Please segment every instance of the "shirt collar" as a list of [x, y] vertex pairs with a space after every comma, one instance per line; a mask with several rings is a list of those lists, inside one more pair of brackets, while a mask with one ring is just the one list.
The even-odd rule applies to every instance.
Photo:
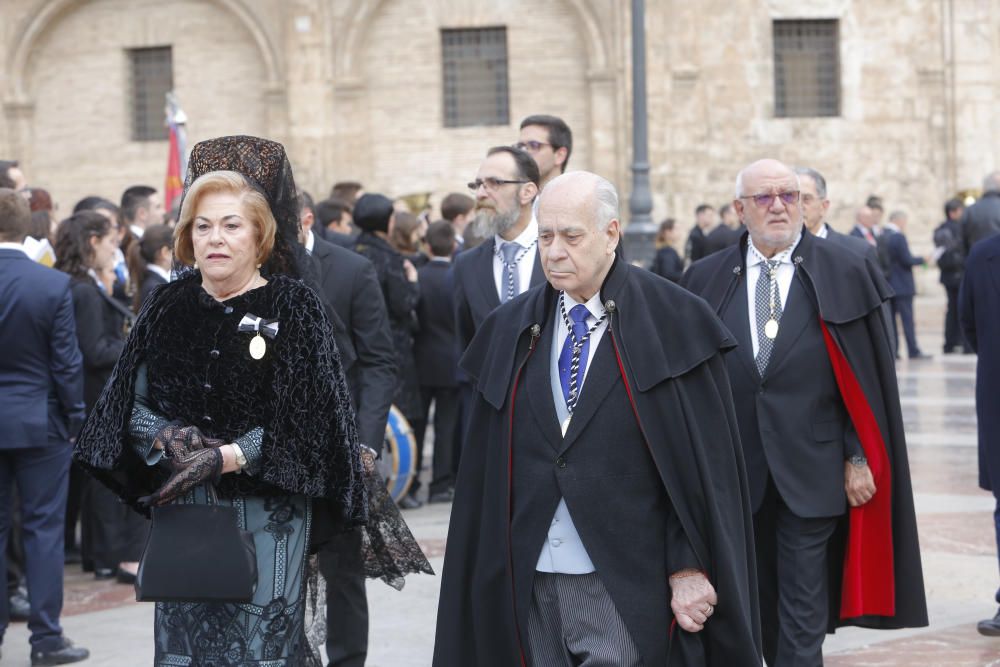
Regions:
[[170, 272], [155, 264], [148, 264], [147, 269], [158, 275], [163, 278], [168, 282], [171, 282], [171, 277]]
[[828, 224], [824, 222], [818, 231], [815, 235], [819, 238], [823, 238], [824, 239], [828, 237], [829, 232], [829, 228]]
[[[601, 294], [599, 290], [589, 300], [582, 304], [588, 309], [591, 318], [598, 319], [604, 315], [606, 311], [601, 300]], [[566, 312], [569, 313], [573, 308], [581, 303], [567, 293], [561, 292], [565, 302]]]
[[19, 251], [23, 253], [30, 258], [30, 256], [25, 247], [25, 246], [19, 243], [7, 242], [0, 242], [0, 249], [11, 250], [15, 250]]
[[[746, 262], [748, 268], [762, 264], [766, 259], [753, 243], [752, 239], [748, 234], [748, 241]], [[790, 246], [769, 259], [776, 260], [779, 264], [792, 264], [791, 255], [794, 250], [802, 239], [802, 232], [801, 229], [798, 235]]]
[[133, 224], [134, 225], [130, 225], [130, 230], [137, 238], [141, 239], [144, 234], [144, 229]]
[[[533, 215], [529, 223], [519, 236], [512, 240], [524, 248], [528, 248], [535, 243], [538, 237], [538, 224], [536, 219]], [[495, 247], [499, 248], [502, 244], [506, 242], [498, 233], [495, 237]]]
[[305, 248], [311, 255], [314, 249], [315, 243], [313, 232], [310, 229], [306, 231], [306, 237], [304, 245]]

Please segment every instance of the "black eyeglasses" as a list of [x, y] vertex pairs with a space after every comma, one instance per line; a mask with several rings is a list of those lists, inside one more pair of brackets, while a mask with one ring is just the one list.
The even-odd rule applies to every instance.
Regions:
[[800, 196], [800, 191], [789, 191], [775, 194], [761, 194], [739, 197], [739, 199], [752, 199], [758, 208], [770, 208], [777, 196], [786, 205], [796, 204], [799, 200]]
[[537, 152], [544, 146], [552, 146], [551, 143], [530, 140], [528, 141], [520, 141], [514, 144], [513, 147], [532, 152]]
[[492, 177], [488, 177], [483, 179], [477, 179], [468, 183], [467, 185], [470, 190], [476, 193], [481, 186], [485, 186], [487, 190], [493, 191], [498, 189], [501, 185], [510, 184], [523, 184], [530, 181], [524, 180], [501, 179]]

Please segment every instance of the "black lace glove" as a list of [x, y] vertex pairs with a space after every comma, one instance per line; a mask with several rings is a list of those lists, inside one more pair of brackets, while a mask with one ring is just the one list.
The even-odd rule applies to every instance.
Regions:
[[182, 458], [188, 453], [207, 448], [219, 447], [226, 444], [224, 440], [207, 437], [196, 426], [183, 426], [179, 423], [172, 422], [159, 431], [154, 438], [154, 447], [163, 451], [166, 457], [178, 457]]
[[220, 480], [223, 463], [222, 452], [216, 447], [210, 447], [191, 452], [184, 452], [179, 455], [172, 455], [165, 449], [164, 462], [170, 467], [171, 474], [167, 481], [152, 495], [140, 498], [139, 502], [148, 507], [155, 505], [164, 505], [185, 494], [192, 489], [208, 481], [216, 483]]

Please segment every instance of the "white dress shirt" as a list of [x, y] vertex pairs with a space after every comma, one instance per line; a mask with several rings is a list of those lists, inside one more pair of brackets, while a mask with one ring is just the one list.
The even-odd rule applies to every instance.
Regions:
[[829, 231], [829, 227], [827, 223], [823, 223], [815, 235], [816, 237], [824, 239], [828, 237]]
[[144, 234], [144, 228], [138, 226], [133, 224], [130, 227], [131, 232], [135, 235], [137, 239], [142, 239]]
[[[523, 232], [512, 240], [528, 250], [519, 252], [519, 259], [517, 264], [518, 278], [518, 294], [525, 292], [530, 286], [532, 272], [534, 267], [537, 250], [538, 228], [537, 220], [533, 215], [531, 220]], [[503, 282], [503, 265], [499, 251], [500, 246], [506, 241], [501, 237], [495, 234], [494, 240], [493, 263], [493, 272], [498, 295], [502, 304], [507, 287]]]
[[311, 229], [306, 231], [306, 237], [305, 241], [303, 245], [309, 254], [312, 254], [315, 244], [314, 236]]
[[[748, 245], [746, 258], [748, 313], [753, 355], [756, 359], [759, 349], [756, 321], [756, 287], [764, 257], [755, 247], [752, 240], [748, 236]], [[776, 279], [778, 284], [782, 314], [786, 306], [794, 272], [793, 253], [802, 237], [801, 232], [789, 248], [776, 254], [772, 259], [779, 260]]]
[[[596, 571], [575, 525], [565, 500], [560, 498], [536, 564], [536, 571], [567, 574], [585, 574]], [[562, 425], [568, 414], [559, 376], [558, 362], [569, 331], [560, 311], [556, 308], [556, 324], [550, 361], [550, 375], [557, 418]], [[590, 337], [587, 360], [583, 375], [578, 381], [581, 393], [586, 390], [585, 380], [588, 374], [596, 352], [608, 325], [606, 318], [593, 332]], [[584, 304], [591, 313], [586, 322], [588, 329], [605, 313], [599, 292]], [[579, 303], [568, 295], [564, 295], [567, 315]]]

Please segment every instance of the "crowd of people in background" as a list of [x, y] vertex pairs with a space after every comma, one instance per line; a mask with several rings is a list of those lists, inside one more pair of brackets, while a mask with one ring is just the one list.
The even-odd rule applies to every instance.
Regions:
[[[302, 243], [315, 259], [320, 285], [329, 280], [328, 301], [344, 359], [362, 359], [355, 376], [344, 362], [358, 405], [378, 404], [363, 436], [372, 446], [385, 427], [378, 414], [392, 403], [412, 427], [416, 446], [416, 471], [432, 470], [427, 490], [417, 478], [399, 504], [404, 510], [453, 500], [464, 430], [470, 417], [472, 381], [459, 370], [459, 356], [492, 310], [544, 280], [535, 260], [538, 246], [537, 196], [547, 183], [564, 172], [572, 152], [572, 135], [564, 122], [552, 116], [526, 117], [514, 145], [494, 147], [486, 154], [466, 194], [452, 193], [443, 198], [432, 216], [430, 207], [411, 211], [407, 201], [368, 191], [358, 182], [335, 183], [327, 198], [316, 202], [308, 192], [299, 192]], [[32, 259], [68, 275], [77, 345], [83, 362], [83, 410], [90, 411], [108, 380], [135, 317], [155, 288], [172, 280], [174, 237], [179, 202], [164, 202], [155, 187], [132, 185], [118, 197], [86, 196], [67, 213], [13, 161], [0, 161], [0, 189], [12, 190], [27, 201], [31, 220], [22, 250]], [[933, 231], [933, 252], [924, 257], [912, 254], [907, 237], [908, 215], [899, 209], [886, 214], [882, 199], [874, 195], [855, 210], [855, 226], [845, 235], [828, 226], [829, 200], [825, 178], [810, 168], [797, 169], [803, 218], [809, 234], [839, 242], [870, 259], [894, 291], [888, 306], [898, 359], [903, 339], [909, 359], [926, 358], [917, 341], [914, 321], [915, 267], [937, 265], [947, 298], [943, 353], [971, 353], [959, 323], [958, 304], [966, 257], [977, 242], [1000, 232], [1000, 172], [985, 178], [982, 197], [969, 207], [956, 198], [944, 203], [945, 220]], [[96, 577], [132, 584], [149, 524], [74, 465], [70, 469], [58, 536], [45, 538], [63, 545], [59, 566], [76, 563]], [[651, 271], [677, 283], [691, 264], [739, 244], [746, 231], [733, 205], [699, 204], [694, 211], [694, 224], [679, 253], [678, 220], [669, 217], [660, 224]], [[13, 514], [13, 529], [7, 542], [7, 595], [10, 619], [48, 619], [35, 646], [41, 654], [83, 659], [86, 651], [65, 640], [58, 629], [59, 603], [32, 583], [31, 564]], [[358, 612], [364, 632], [351, 631], [356, 647], [340, 647], [334, 631], [326, 649], [344, 656], [340, 665], [363, 664], [367, 641], [367, 609]], [[356, 289], [354, 305], [336, 305], [345, 269], [353, 260], [373, 294]], [[382, 393], [390, 386], [389, 399], [362, 400], [372, 367], [383, 369]], [[358, 335], [352, 320], [375, 319], [372, 336]], [[423, 455], [429, 425], [435, 434], [432, 461]], [[364, 600], [364, 590], [355, 577], [353, 597]], [[349, 250], [366, 261], [344, 259]], [[355, 627], [331, 618], [330, 626]], [[359, 412], [359, 430], [365, 431], [365, 416]]]
[[[866, 243], [871, 250], [870, 258], [880, 267], [894, 291], [888, 313], [897, 342], [901, 326], [907, 356], [912, 359], [925, 359], [931, 357], [921, 350], [917, 341], [913, 305], [917, 290], [913, 268], [936, 266], [939, 270], [939, 282], [944, 288], [947, 299], [942, 352], [946, 354], [972, 354], [972, 349], [963, 338], [958, 315], [958, 294], [964, 272], [965, 258], [975, 243], [1000, 231], [1000, 172], [988, 175], [983, 182], [982, 197], [969, 207], [959, 198], [948, 199], [944, 205], [944, 221], [934, 228], [932, 237], [933, 251], [924, 256], [912, 254], [907, 233], [909, 215], [901, 210], [893, 210], [886, 219], [882, 198], [876, 195], [869, 196], [864, 204], [855, 209], [854, 224], [847, 234]], [[682, 253], [678, 252], [677, 221], [671, 216], [660, 223], [655, 241], [656, 253], [648, 269], [669, 280], [679, 282], [686, 268], [695, 262], [722, 249], [738, 244], [745, 228], [734, 214], [730, 204], [721, 205], [717, 211], [711, 204], [703, 203], [695, 207], [693, 224]], [[803, 188], [802, 202], [807, 226], [813, 234], [844, 236], [830, 226], [826, 216], [831, 203], [827, 196], [825, 179], [811, 168], [798, 169]]]

